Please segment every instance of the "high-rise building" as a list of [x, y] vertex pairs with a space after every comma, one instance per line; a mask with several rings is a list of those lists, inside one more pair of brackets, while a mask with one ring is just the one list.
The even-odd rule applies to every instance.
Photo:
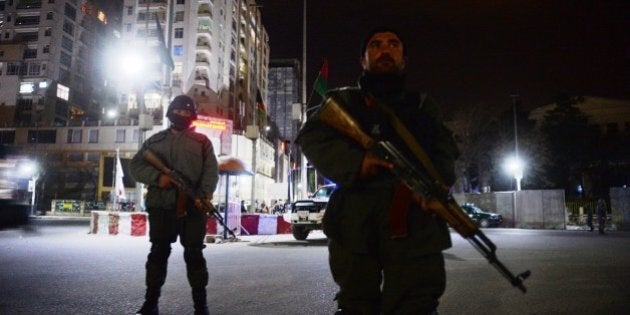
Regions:
[[267, 96], [267, 76], [269, 56], [268, 36], [261, 22], [259, 7], [253, 0], [125, 0], [123, 8], [121, 46], [134, 52], [146, 51], [141, 59], [146, 65], [141, 77], [142, 81], [127, 86], [133, 89], [121, 90], [120, 109], [132, 116], [139, 111], [138, 95], [144, 96], [144, 111], [153, 114], [154, 119], [160, 119], [164, 108], [172, 97], [179, 94], [188, 94], [196, 99], [201, 114], [233, 120], [235, 130], [244, 130], [247, 125], [254, 123], [257, 91], [261, 93], [264, 102]]
[[269, 69], [269, 101], [268, 105], [270, 118], [276, 125], [283, 140], [293, 142], [298, 132], [300, 125], [300, 112], [294, 114], [294, 106], [299, 106], [300, 98], [299, 80], [300, 76], [300, 62], [296, 59], [271, 59]]
[[298, 59], [274, 59], [270, 61], [269, 72], [269, 115], [276, 124], [279, 130], [281, 137], [286, 140], [291, 140], [296, 137], [299, 126], [299, 117], [294, 117], [292, 112], [294, 104], [299, 103], [299, 85], [300, 65]]
[[72, 121], [88, 121], [100, 119], [102, 108], [108, 101], [109, 92], [99, 60], [103, 45], [115, 33], [109, 22], [110, 10], [118, 11], [113, 0], [101, 6], [101, 1], [51, 0], [0, 0], [0, 126], [57, 126], [66, 125]]

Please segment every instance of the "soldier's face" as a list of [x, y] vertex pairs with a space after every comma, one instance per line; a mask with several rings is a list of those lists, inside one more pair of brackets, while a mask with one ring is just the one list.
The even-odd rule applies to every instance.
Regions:
[[367, 44], [364, 55], [361, 59], [361, 64], [364, 70], [377, 74], [395, 74], [401, 72], [405, 67], [406, 62], [403, 53], [403, 44], [397, 35], [391, 32], [375, 33], [370, 39]]
[[190, 110], [186, 109], [174, 109], [171, 111], [175, 114], [180, 115], [178, 116], [188, 117], [192, 116], [192, 114]]

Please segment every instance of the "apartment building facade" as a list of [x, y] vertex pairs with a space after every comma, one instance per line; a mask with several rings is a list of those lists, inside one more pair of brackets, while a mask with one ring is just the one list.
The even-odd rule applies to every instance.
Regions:
[[53, 126], [62, 126], [73, 120], [100, 120], [102, 113], [102, 107], [113, 99], [99, 62], [103, 46], [114, 34], [114, 28], [109, 18], [109, 13], [116, 8], [110, 3], [102, 6], [100, 1], [54, 0], [2, 0], [0, 4], [0, 126], [28, 126], [32, 125]]
[[[62, 0], [20, 1], [0, 1], [0, 142], [38, 160], [42, 168], [37, 188], [38, 207], [47, 207], [48, 200], [61, 198], [94, 201], [108, 200], [111, 156], [119, 148], [124, 167], [142, 140], [165, 127], [163, 115], [170, 98], [178, 94], [189, 94], [198, 101], [200, 115], [228, 121], [230, 128], [212, 131], [221, 134], [212, 140], [218, 156], [234, 156], [257, 168], [256, 199], [263, 199], [273, 181], [277, 163], [288, 164], [282, 156], [275, 162], [275, 145], [267, 140], [264, 132], [254, 133], [258, 140], [245, 137], [245, 128], [252, 125], [264, 131], [263, 120], [256, 116], [257, 93], [266, 104], [269, 48], [267, 35], [261, 23], [260, 11], [254, 1], [226, 0], [130, 0], [110, 1]], [[134, 76], [123, 74], [125, 53], [143, 52], [141, 58], [145, 66], [138, 81], [124, 81]], [[239, 198], [248, 200], [253, 182], [239, 178]], [[113, 10], [119, 14], [113, 26], [105, 13]], [[142, 124], [141, 112], [152, 118], [149, 124]], [[135, 200], [134, 186], [127, 190], [130, 200]], [[110, 112], [116, 112], [116, 116], [106, 116]]]
[[[254, 0], [124, 0], [122, 16], [121, 47], [130, 47], [136, 51], [147, 51], [141, 59], [148, 64], [142, 75], [143, 82], [137, 82], [126, 92], [122, 87], [119, 112], [134, 115], [144, 107], [145, 111], [153, 114], [154, 120], [159, 120], [170, 99], [179, 94], [187, 94], [195, 98], [201, 114], [233, 120], [235, 132], [244, 131], [247, 125], [256, 125], [256, 93], [260, 91], [263, 101], [267, 99], [269, 53], [268, 36], [261, 22], [260, 11]], [[173, 61], [165, 60], [162, 51]], [[137, 103], [141, 94], [144, 102]], [[138, 83], [142, 92], [138, 93]]]

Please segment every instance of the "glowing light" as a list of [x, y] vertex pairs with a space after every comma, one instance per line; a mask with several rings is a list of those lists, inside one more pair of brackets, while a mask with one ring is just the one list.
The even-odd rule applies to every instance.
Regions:
[[212, 129], [216, 130], [220, 130], [222, 131], [227, 129], [227, 125], [226, 122], [222, 121], [214, 120], [195, 120], [192, 125], [196, 127], [203, 127]]

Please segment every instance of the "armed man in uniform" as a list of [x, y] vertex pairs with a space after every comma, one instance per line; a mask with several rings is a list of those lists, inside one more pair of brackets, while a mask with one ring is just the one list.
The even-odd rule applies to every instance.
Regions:
[[[324, 219], [324, 231], [329, 239], [329, 261], [332, 275], [339, 288], [336, 298], [339, 310], [336, 314], [435, 314], [440, 298], [444, 291], [446, 282], [443, 251], [451, 246], [450, 235], [446, 223], [425, 211], [433, 203], [413, 193], [392, 176], [390, 163], [377, 157], [353, 140], [325, 123], [321, 118], [322, 110], [311, 115], [299, 133], [297, 141], [304, 153], [317, 170], [339, 185], [328, 201]], [[427, 95], [405, 90], [405, 72], [407, 52], [400, 34], [392, 29], [383, 28], [371, 31], [362, 44], [360, 62], [363, 69], [358, 87], [348, 87], [329, 91], [326, 97], [340, 100], [345, 110], [357, 120], [362, 130], [376, 140], [387, 140], [404, 149], [404, 144], [385, 115], [377, 110], [375, 104], [383, 104], [392, 110], [427, 153], [449, 186], [454, 182], [454, 161], [459, 154], [451, 133], [442, 122], [437, 105]], [[406, 155], [420, 164], [407, 150]]]
[[[146, 201], [146, 208], [149, 215], [150, 241], [152, 245], [146, 263], [146, 289], [144, 305], [136, 314], [158, 314], [158, 299], [167, 274], [167, 264], [171, 251], [171, 246], [178, 238], [183, 247], [188, 281], [192, 289], [195, 314], [209, 314], [207, 303], [206, 288], [208, 281], [208, 272], [203, 253], [207, 214], [200, 209], [202, 202], [209, 203], [218, 182], [218, 164], [211, 142], [205, 135], [195, 132], [191, 125], [197, 116], [195, 103], [189, 96], [179, 95], [173, 99], [168, 108], [166, 115], [171, 123], [171, 127], [152, 136], [144, 142], [142, 148], [133, 158], [130, 165], [131, 173], [136, 180], [149, 186]], [[148, 150], [156, 156], [169, 168], [188, 180], [200, 194], [193, 196], [186, 195], [178, 187], [181, 183], [149, 163], [143, 156]]]

